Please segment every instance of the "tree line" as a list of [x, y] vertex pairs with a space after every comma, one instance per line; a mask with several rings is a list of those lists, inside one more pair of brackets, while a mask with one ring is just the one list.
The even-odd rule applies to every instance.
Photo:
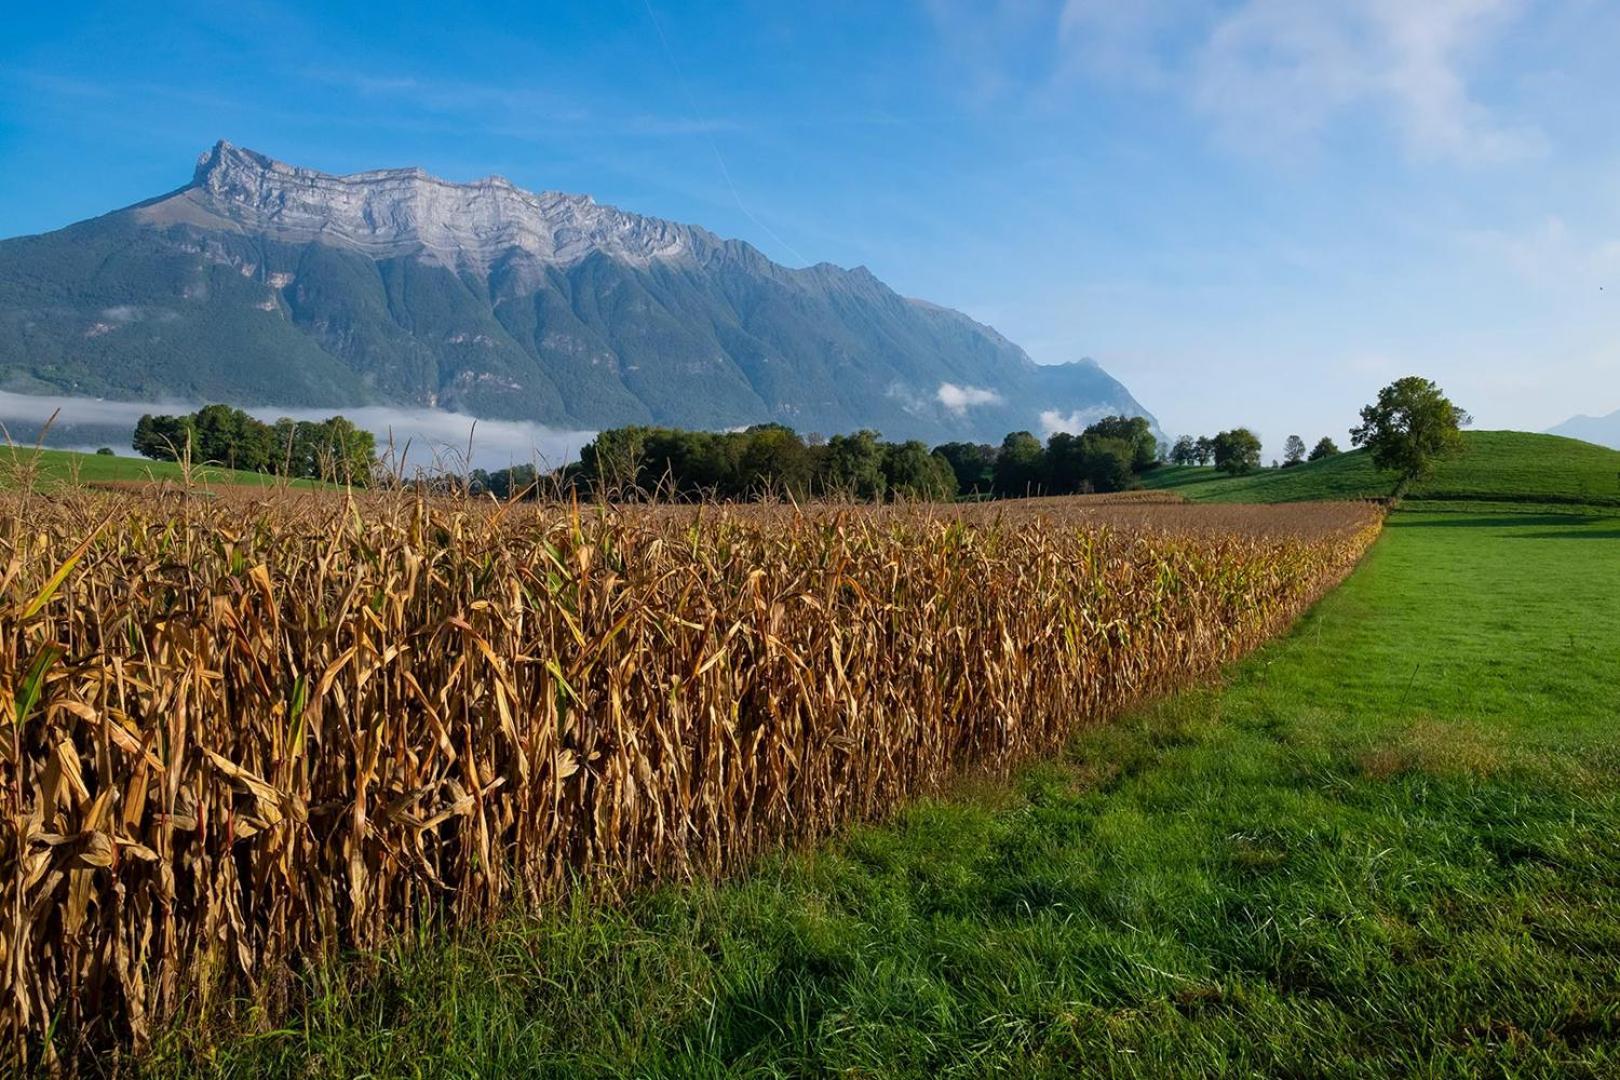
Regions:
[[[1078, 434], [1057, 431], [1043, 442], [1028, 430], [1009, 433], [1000, 444], [952, 442], [931, 449], [919, 441], [888, 442], [870, 429], [823, 439], [772, 422], [726, 433], [631, 425], [601, 432], [583, 448], [578, 461], [544, 474], [532, 465], [433, 477], [432, 487], [508, 498], [541, 493], [574, 493], [586, 497], [847, 498], [867, 501], [1013, 497], [1117, 492], [1141, 486], [1142, 475], [1162, 464], [1210, 466], [1237, 476], [1261, 468], [1262, 440], [1243, 426], [1205, 437], [1184, 436], [1161, 448], [1146, 418], [1113, 416], [1100, 419]], [[143, 415], [135, 428], [131, 446], [148, 458], [222, 464], [234, 469], [365, 484], [379, 471], [374, 436], [340, 415], [317, 423], [283, 418], [269, 425], [236, 408], [215, 404], [181, 416]], [[1458, 430], [1472, 419], [1429, 380], [1411, 376], [1385, 387], [1376, 403], [1363, 409], [1351, 443], [1369, 450], [1378, 469], [1398, 475], [1397, 496], [1462, 444]], [[1332, 438], [1323, 437], [1307, 454], [1304, 438], [1293, 434], [1285, 441], [1283, 468], [1340, 454]]]
[[[1261, 468], [1262, 440], [1251, 429], [1241, 427], [1209, 437], [1182, 436], [1176, 440], [1167, 455], [1169, 463], [1181, 466], [1213, 466], [1219, 470], [1234, 475], [1241, 475]], [[1323, 437], [1308, 454], [1304, 440], [1299, 435], [1290, 435], [1285, 442], [1283, 459], [1279, 466], [1286, 468], [1303, 464], [1307, 459], [1313, 462], [1341, 453], [1331, 438]]]
[[952, 442], [931, 449], [921, 441], [886, 441], [870, 429], [833, 437], [805, 436], [782, 424], [763, 424], [728, 433], [636, 426], [605, 430], [581, 450], [580, 460], [552, 474], [542, 474], [528, 465], [495, 471], [475, 470], [463, 479], [467, 490], [507, 498], [532, 490], [577, 492], [587, 497], [715, 498], [732, 500], [773, 497], [800, 499], [845, 498], [863, 501], [936, 500], [1120, 491], [1139, 486], [1142, 474], [1159, 463], [1158, 445], [1148, 420], [1108, 416], [1078, 434], [1054, 433], [1044, 443], [1028, 430], [1008, 434], [1000, 444]]
[[133, 432], [132, 449], [153, 460], [216, 464], [234, 469], [289, 477], [319, 479], [364, 485], [371, 480], [376, 464], [375, 436], [339, 414], [320, 422], [280, 419], [272, 424], [259, 421], [240, 409], [215, 403], [186, 415], [142, 415]]

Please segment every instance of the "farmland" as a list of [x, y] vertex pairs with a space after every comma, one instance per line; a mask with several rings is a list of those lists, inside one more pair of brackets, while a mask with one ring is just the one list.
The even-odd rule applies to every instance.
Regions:
[[5, 763], [8, 887], [0, 939], [11, 981], [0, 1017], [12, 1049], [34, 1055], [92, 1045], [137, 1047], [179, 1019], [206, 1020], [212, 1003], [252, 999], [271, 1016], [299, 999], [293, 971], [428, 923], [469, 926], [522, 905], [546, 906], [568, 895], [612, 896], [646, 881], [709, 878], [775, 849], [890, 813], [907, 799], [1056, 750], [1077, 729], [1196, 678], [1274, 635], [1346, 574], [1378, 534], [1382, 517], [1368, 505], [1227, 508], [1067, 501], [967, 508], [591, 508], [237, 492], [219, 498], [18, 490], [5, 493], [0, 701], [12, 734]]
[[1449, 512], [1397, 512], [1358, 571], [1287, 634], [1208, 684], [1081, 729], [1063, 750], [1000, 781], [966, 780], [878, 825], [855, 828], [832, 843], [765, 858], [737, 879], [657, 888], [615, 905], [570, 904], [452, 937], [433, 934], [397, 941], [369, 964], [314, 971], [294, 1023], [204, 1046], [175, 1035], [160, 1054], [160, 1072], [189, 1072], [200, 1060], [224, 1075], [844, 1076], [1615, 1076], [1620, 1012], [1612, 965], [1620, 947], [1620, 747], [1613, 659], [1620, 635], [1620, 517], [1602, 511], [1503, 513], [1456, 507]]

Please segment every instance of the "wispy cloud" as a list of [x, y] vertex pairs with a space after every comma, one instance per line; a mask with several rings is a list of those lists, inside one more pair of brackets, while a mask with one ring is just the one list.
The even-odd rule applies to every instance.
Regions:
[[[1332, 125], [1364, 113], [1381, 117], [1414, 159], [1490, 163], [1540, 154], [1546, 141], [1537, 129], [1505, 120], [1480, 100], [1469, 77], [1524, 13], [1528, 0], [1203, 0], [1007, 0], [986, 4], [928, 0], [928, 8], [944, 39], [972, 63], [977, 86], [995, 93], [1016, 84], [1043, 97], [1069, 87], [1077, 75], [1124, 87], [1166, 93], [1206, 120], [1221, 140], [1244, 151], [1290, 153], [1308, 145]], [[1041, 52], [1053, 42], [1059, 53], [1054, 60]]]
[[1416, 158], [1485, 162], [1506, 160], [1539, 153], [1543, 139], [1536, 130], [1503, 123], [1469, 92], [1466, 64], [1501, 34], [1522, 13], [1520, 0], [1345, 0], [1327, 5], [1309, 0], [1249, 0], [1217, 24], [1195, 59], [1192, 103], [1220, 126], [1225, 137], [1243, 142], [1295, 140], [1313, 135], [1356, 109], [1370, 108], [1384, 114], [1397, 128], [1409, 152]]
[[515, 82], [489, 83], [465, 80], [427, 79], [409, 76], [377, 75], [364, 72], [318, 68], [301, 71], [301, 77], [351, 93], [364, 100], [405, 105], [436, 115], [475, 119], [481, 128], [520, 138], [525, 132], [553, 132], [563, 128], [586, 129], [596, 134], [662, 136], [679, 136], [736, 131], [743, 125], [732, 117], [664, 115], [641, 112], [611, 112], [583, 104], [571, 96], [542, 87]]
[[1620, 298], [1620, 239], [1589, 236], [1571, 228], [1561, 216], [1553, 214], [1532, 225], [1515, 229], [1472, 230], [1460, 233], [1458, 239], [1466, 254], [1507, 268], [1529, 284], [1583, 293], [1612, 290]]

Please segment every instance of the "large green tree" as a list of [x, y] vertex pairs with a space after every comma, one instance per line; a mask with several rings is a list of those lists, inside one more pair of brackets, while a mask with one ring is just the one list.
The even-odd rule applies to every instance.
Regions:
[[823, 452], [822, 491], [827, 494], [867, 500], [882, 498], [886, 484], [883, 470], [884, 448], [876, 431], [864, 430], [848, 435], [835, 435], [828, 440]]
[[1082, 434], [1099, 438], [1118, 440], [1126, 444], [1130, 450], [1130, 460], [1132, 471], [1136, 473], [1144, 472], [1158, 460], [1159, 454], [1158, 442], [1147, 419], [1143, 417], [1112, 416], [1103, 418], [1089, 425]]
[[1233, 475], [1243, 475], [1260, 467], [1263, 445], [1261, 439], [1252, 430], [1241, 427], [1219, 433], [1213, 440], [1213, 455], [1216, 468]]
[[923, 442], [912, 440], [907, 442], [885, 445], [882, 467], [888, 497], [895, 499], [942, 501], [952, 499], [957, 485], [955, 474], [945, 457], [933, 454]]
[[1368, 450], [1377, 468], [1396, 477], [1394, 493], [1398, 498], [1416, 481], [1431, 475], [1439, 460], [1459, 451], [1463, 444], [1460, 429], [1473, 421], [1467, 412], [1450, 401], [1432, 380], [1410, 375], [1383, 388], [1376, 402], [1361, 409], [1361, 423], [1350, 432], [1353, 444]]
[[1019, 497], [1038, 493], [1044, 480], [1044, 456], [1042, 443], [1029, 431], [1011, 432], [1005, 437], [996, 461], [994, 476], [995, 493], [1002, 497]]
[[933, 451], [948, 462], [956, 478], [958, 494], [965, 496], [989, 494], [993, 490], [994, 473], [997, 451], [992, 445], [963, 442], [949, 442], [938, 447]]

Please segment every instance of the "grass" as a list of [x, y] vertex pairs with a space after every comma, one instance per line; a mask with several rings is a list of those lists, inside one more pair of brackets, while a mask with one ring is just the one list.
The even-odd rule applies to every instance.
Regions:
[[[1413, 487], [1410, 499], [1417, 502], [1440, 501], [1603, 505], [1620, 507], [1620, 451], [1557, 436], [1504, 431], [1465, 432], [1465, 452], [1441, 463], [1434, 477]], [[1393, 480], [1377, 473], [1366, 453], [1358, 451], [1284, 470], [1265, 470], [1233, 478], [1209, 468], [1164, 467], [1145, 476], [1146, 487], [1177, 492], [1197, 501], [1273, 503], [1306, 500], [1374, 498], [1390, 495]]]
[[[828, 847], [775, 859], [735, 882], [661, 890], [619, 907], [580, 905], [447, 942], [431, 932], [363, 965], [310, 976], [311, 1002], [285, 1029], [229, 1040], [189, 1063], [227, 1074], [741, 1076], [1224, 1075], [1614, 1076], [1620, 1069], [1620, 829], [1620, 698], [1612, 675], [1620, 627], [1620, 529], [1601, 515], [1403, 512], [1352, 579], [1286, 636], [1231, 671], [1227, 686], [1182, 695], [1078, 738], [1063, 759], [913, 810]], [[149, 1066], [157, 1074], [183, 1068], [178, 1037]]]
[[[185, 472], [178, 463], [137, 458], [25, 447], [0, 446], [0, 487], [13, 486], [24, 472], [34, 469], [34, 484], [44, 487], [84, 484], [139, 484], [153, 482], [184, 483]], [[192, 470], [193, 483], [216, 486], [274, 487], [285, 482], [266, 474], [208, 466], [198, 466]], [[292, 480], [289, 485], [295, 488], [322, 486], [311, 480]]]

